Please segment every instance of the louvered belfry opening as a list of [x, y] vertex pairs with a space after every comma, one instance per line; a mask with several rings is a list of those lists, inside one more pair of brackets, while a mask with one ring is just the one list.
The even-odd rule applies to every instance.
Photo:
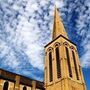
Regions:
[[75, 55], [74, 51], [72, 51], [73, 60], [75, 69], [76, 77], [78, 81], [79, 79], [78, 71], [77, 67]]
[[49, 52], [49, 76], [50, 74], [49, 78], [50, 82], [53, 81], [53, 77], [52, 64], [52, 52]]
[[67, 61], [68, 66], [69, 76], [72, 77], [72, 73], [70, 60], [69, 53], [69, 51], [67, 47], [65, 47], [66, 51], [66, 55]]
[[59, 47], [56, 47], [55, 51], [56, 55], [56, 61], [57, 73], [57, 78], [61, 78], [61, 67], [60, 56]]

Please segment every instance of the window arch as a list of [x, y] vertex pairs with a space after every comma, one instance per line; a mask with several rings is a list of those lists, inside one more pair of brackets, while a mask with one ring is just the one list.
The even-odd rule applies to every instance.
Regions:
[[60, 56], [59, 47], [56, 47], [55, 49], [56, 57], [56, 61], [57, 73], [57, 78], [60, 78], [61, 76], [61, 67]]
[[75, 55], [74, 51], [72, 51], [72, 55], [74, 64], [76, 76], [77, 80], [79, 80], [79, 78], [77, 66]]
[[72, 73], [70, 60], [69, 53], [69, 51], [67, 47], [65, 47], [66, 51], [67, 62], [68, 66], [69, 76], [72, 77]]
[[8, 90], [8, 89], [9, 84], [7, 80], [4, 84], [3, 89], [4, 90]]
[[75, 50], [74, 46], [70, 46], [71, 49], [74, 50]]
[[53, 49], [54, 48], [50, 47], [46, 50], [49, 52], [53, 51]]
[[68, 46], [70, 45], [66, 42], [64, 42], [63, 44], [64, 46]]
[[59, 47], [60, 45], [59, 41], [58, 43], [57, 41], [54, 45], [54, 47]]
[[52, 52], [50, 50], [49, 55], [49, 73], [50, 77], [49, 75], [50, 82], [53, 81], [53, 75], [52, 62]]
[[26, 85], [25, 87], [24, 85], [23, 90], [27, 90]]

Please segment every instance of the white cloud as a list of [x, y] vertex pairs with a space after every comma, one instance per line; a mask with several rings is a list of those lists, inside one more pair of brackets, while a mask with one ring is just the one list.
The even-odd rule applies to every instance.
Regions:
[[60, 8], [64, 6], [64, 0], [55, 0], [55, 4], [57, 8]]
[[[4, 6], [2, 6], [5, 11], [5, 18], [4, 22], [7, 20], [5, 19], [9, 19], [9, 22], [5, 23], [5, 28], [2, 30], [5, 30], [5, 33], [4, 33], [6, 37], [4, 41], [4, 37], [3, 39], [2, 38], [3, 42], [7, 43], [3, 48], [6, 50], [3, 52], [2, 53], [2, 57], [5, 53], [6, 52], [8, 52], [9, 48], [10, 48], [9, 55], [6, 60], [5, 59], [4, 65], [7, 65], [12, 68], [21, 68], [24, 66], [20, 66], [23, 62], [22, 57], [18, 56], [18, 54], [23, 55], [21, 51], [25, 51], [24, 52], [29, 59], [28, 62], [29, 63], [34, 67], [39, 68], [37, 69], [43, 70], [44, 68], [44, 47], [46, 43], [50, 40], [48, 37], [48, 36], [50, 33], [51, 27], [51, 23], [53, 11], [52, 5], [49, 6], [49, 1], [43, 0], [44, 1], [37, 0], [39, 1], [33, 0], [25, 0], [26, 2], [25, 4], [21, 3], [24, 1], [20, 0], [16, 1], [8, 0], [9, 4], [4, 2]], [[12, 16], [10, 17], [8, 17], [7, 14], [10, 15]], [[8, 5], [12, 3], [14, 3], [10, 6]], [[23, 5], [25, 5], [25, 8], [23, 8]], [[39, 13], [35, 13], [36, 10]], [[17, 15], [16, 19], [15, 16], [15, 15]], [[40, 24], [40, 28], [39, 26], [38, 24]], [[46, 12], [42, 11], [45, 10]], [[38, 19], [34, 18], [37, 17]], [[49, 14], [49, 15], [47, 14], [48, 12]], [[7, 33], [8, 37], [6, 35]], [[1, 36], [5, 37], [3, 35]], [[5, 49], [7, 47], [8, 49]], [[11, 65], [12, 63], [13, 65], [13, 66]], [[13, 58], [13, 63], [12, 61]], [[49, 8], [49, 12], [48, 10]], [[43, 20], [44, 18], [44, 22]], [[44, 8], [41, 8], [42, 7]]]
[[[1, 45], [0, 43], [0, 55], [1, 63], [3, 63], [3, 66], [8, 66], [8, 68], [10, 68], [14, 69], [18, 68], [20, 63], [19, 62], [16, 58], [13, 51], [12, 50], [8, 45], [7, 47], [7, 44], [1, 40], [0, 41]], [[1, 59], [4, 58], [6, 59]], [[3, 60], [3, 61], [2, 62], [2, 60]]]
[[[81, 57], [80, 56], [81, 60], [81, 63], [82, 67], [87, 68], [88, 67], [89, 69], [90, 65], [90, 27], [89, 23], [90, 19], [90, 5], [87, 3], [90, 3], [88, 0], [86, 0], [85, 2], [85, 6], [84, 4], [82, 8], [82, 5], [78, 10], [80, 11], [78, 20], [77, 21], [77, 29], [78, 27], [77, 34], [80, 35], [83, 39], [81, 45], [83, 48], [83, 53]], [[86, 9], [87, 8], [89, 9]]]
[[85, 68], [90, 67], [90, 31], [88, 31], [86, 35], [86, 37], [83, 41], [81, 45], [82, 47], [83, 45], [84, 51], [84, 52], [81, 58], [82, 61], [81, 62], [82, 67], [87, 67]]

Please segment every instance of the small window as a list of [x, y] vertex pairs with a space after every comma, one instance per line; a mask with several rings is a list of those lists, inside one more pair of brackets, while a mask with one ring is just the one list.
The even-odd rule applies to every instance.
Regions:
[[7, 80], [4, 84], [3, 89], [4, 90], [8, 90], [8, 89], [9, 84]]

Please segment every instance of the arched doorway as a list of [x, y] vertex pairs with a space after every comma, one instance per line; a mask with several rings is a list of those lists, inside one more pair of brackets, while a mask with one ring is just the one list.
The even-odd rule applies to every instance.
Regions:
[[7, 80], [4, 84], [3, 89], [4, 90], [8, 90], [8, 89], [9, 84]]
[[24, 85], [23, 90], [27, 90], [26, 85], [25, 87]]

